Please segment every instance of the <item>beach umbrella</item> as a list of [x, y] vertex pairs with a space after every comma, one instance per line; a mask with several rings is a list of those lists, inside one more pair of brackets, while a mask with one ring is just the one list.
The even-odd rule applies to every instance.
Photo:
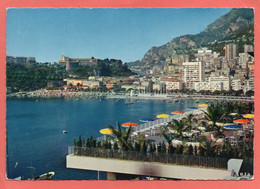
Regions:
[[245, 123], [250, 123], [250, 121], [246, 119], [239, 119], [232, 121], [236, 123], [242, 123], [240, 124]]
[[125, 122], [127, 123], [123, 123], [122, 126], [125, 127], [130, 127], [130, 126], [134, 127], [138, 125], [138, 124], [130, 122]]
[[154, 119], [148, 118], [143, 118], [139, 121], [142, 122], [147, 122], [154, 121]]
[[210, 105], [206, 104], [200, 104], [197, 106], [202, 107], [208, 107]]
[[246, 114], [242, 117], [247, 118], [254, 118], [254, 114]]
[[187, 108], [188, 110], [199, 109], [197, 107], [189, 107]]
[[231, 130], [238, 130], [242, 128], [240, 125], [236, 125], [232, 124], [230, 125], [228, 125], [224, 126], [224, 129]]
[[112, 134], [113, 133], [112, 129], [108, 128], [107, 128], [100, 130], [100, 133], [105, 134]]
[[158, 117], [156, 118], [166, 118], [171, 116], [167, 114], [160, 114], [156, 116]]
[[179, 111], [178, 110], [176, 111], [170, 112], [173, 114], [183, 114], [185, 112]]

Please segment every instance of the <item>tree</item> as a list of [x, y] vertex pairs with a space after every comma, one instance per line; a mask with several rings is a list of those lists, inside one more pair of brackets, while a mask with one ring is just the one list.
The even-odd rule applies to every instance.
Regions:
[[182, 154], [183, 153], [183, 149], [184, 149], [183, 145], [177, 145], [177, 147], [175, 151], [176, 154]]
[[218, 104], [212, 104], [208, 107], [207, 112], [203, 112], [205, 113], [205, 116], [207, 120], [212, 122], [212, 127], [216, 132], [217, 130], [217, 138], [221, 137], [222, 135], [223, 137], [223, 131], [221, 127], [216, 125], [217, 122], [221, 122], [223, 117], [223, 110], [220, 104], [216, 103]]
[[206, 141], [203, 147], [204, 147], [205, 152], [206, 156], [210, 157], [214, 157], [215, 156], [215, 152], [216, 146], [212, 145], [213, 144], [209, 141]]
[[130, 126], [127, 131], [126, 129], [121, 130], [121, 128], [119, 122], [117, 122], [116, 125], [117, 125], [117, 129], [116, 129], [113, 127], [109, 125], [109, 126], [107, 127], [111, 129], [113, 133], [114, 139], [117, 139], [117, 141], [121, 149], [125, 151], [129, 150], [133, 150], [131, 143], [129, 143], [129, 140], [131, 135], [133, 131], [132, 127]]
[[250, 90], [245, 93], [246, 95], [247, 96], [251, 96], [249, 97], [254, 96], [254, 91]]
[[188, 149], [188, 153], [189, 155], [193, 155], [193, 149], [192, 145], [189, 145]]
[[188, 116], [183, 119], [185, 123], [186, 125], [187, 123], [187, 127], [184, 129], [187, 131], [191, 131], [192, 127], [192, 123], [195, 122], [197, 122], [197, 119], [193, 117], [195, 116], [193, 114], [189, 114]]
[[179, 120], [174, 120], [174, 119], [169, 123], [168, 123], [167, 127], [171, 128], [176, 131], [177, 135], [177, 138], [182, 139], [183, 137], [183, 133], [185, 126], [185, 122], [183, 120], [177, 121]]
[[137, 139], [138, 145], [139, 143], [140, 149], [138, 149], [142, 152], [144, 152], [144, 147], [146, 142], [145, 137], [145, 135], [143, 134], [138, 134]]
[[205, 154], [205, 148], [204, 150], [203, 146], [199, 146], [199, 154], [200, 156], [204, 156]]
[[194, 148], [194, 155], [196, 156], [198, 154], [197, 147], [196, 145]]

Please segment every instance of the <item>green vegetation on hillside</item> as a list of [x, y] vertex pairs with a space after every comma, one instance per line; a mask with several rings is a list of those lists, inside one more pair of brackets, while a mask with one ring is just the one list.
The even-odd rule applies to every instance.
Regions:
[[62, 80], [62, 79], [67, 77], [67, 75], [65, 72], [65, 68], [59, 65], [58, 65], [51, 67], [48, 66], [43, 64], [19, 64], [7, 63], [6, 69], [7, 81], [6, 86], [11, 88], [12, 92], [19, 91], [25, 91], [36, 90], [41, 88], [45, 88], [47, 86], [47, 82], [51, 80]]
[[[65, 70], [65, 66], [58, 65], [52, 66], [48, 66], [44, 64], [23, 64], [7, 63], [6, 71], [7, 77], [7, 82], [6, 86], [11, 88], [12, 92], [23, 91], [29, 91], [47, 87], [47, 83], [52, 80], [59, 81], [63, 80], [65, 78], [69, 77]], [[88, 65], [84, 66], [79, 66], [70, 73], [76, 77], [83, 78], [87, 78], [94, 75], [97, 76], [128, 76], [134, 74], [128, 69], [127, 65], [122, 64], [122, 60], [108, 59], [100, 60], [97, 65], [89, 66]]]
[[213, 43], [207, 44], [209, 45], [203, 45], [205, 46], [212, 50], [216, 52], [219, 52], [221, 56], [224, 56], [225, 53], [224, 48], [226, 44], [235, 43], [233, 44], [238, 44], [238, 49], [239, 53], [245, 52], [244, 51], [244, 46], [245, 44], [254, 46], [254, 26], [252, 25], [243, 28], [231, 35], [227, 37], [221, 41]]
[[129, 76], [133, 74], [131, 70], [129, 69], [128, 68], [126, 64], [123, 64], [121, 60], [111, 59], [106, 59], [102, 60], [99, 60], [98, 64], [89, 66], [89, 65], [84, 66], [80, 66], [73, 70], [72, 69], [72, 73], [80, 77], [86, 78], [90, 76], [96, 75], [101, 76]]

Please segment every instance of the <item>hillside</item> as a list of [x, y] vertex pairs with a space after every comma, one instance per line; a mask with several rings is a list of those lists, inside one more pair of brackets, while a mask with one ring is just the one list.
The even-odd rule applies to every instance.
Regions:
[[236, 36], [237, 32], [243, 30], [247, 31], [249, 27], [253, 25], [254, 21], [254, 14], [253, 9], [239, 8], [241, 9], [233, 9], [226, 14], [222, 16], [211, 24], [206, 27], [203, 31], [198, 34], [194, 35], [186, 35], [178, 37], [173, 39], [169, 42], [161, 46], [153, 47], [147, 51], [142, 60], [134, 62], [129, 64], [129, 66], [138, 65], [143, 67], [143, 69], [147, 69], [151, 68], [156, 65], [158, 66], [162, 66], [166, 58], [172, 57], [176, 54], [184, 53], [189, 54], [192, 52], [192, 48], [196, 48], [202, 46], [206, 46], [211, 43], [215, 41], [220, 41], [227, 40], [231, 36]]

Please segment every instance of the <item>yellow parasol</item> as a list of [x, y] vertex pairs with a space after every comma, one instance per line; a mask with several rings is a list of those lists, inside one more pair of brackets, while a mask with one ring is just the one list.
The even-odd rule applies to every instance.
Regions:
[[156, 116], [158, 117], [156, 118], [166, 118], [171, 116], [167, 114], [160, 114]]
[[208, 107], [210, 105], [206, 104], [200, 104], [197, 106], [202, 107]]
[[247, 118], [254, 118], [254, 114], [246, 114], [242, 117]]
[[105, 134], [112, 134], [113, 132], [113, 130], [109, 128], [105, 128], [105, 129], [100, 130], [100, 133]]

